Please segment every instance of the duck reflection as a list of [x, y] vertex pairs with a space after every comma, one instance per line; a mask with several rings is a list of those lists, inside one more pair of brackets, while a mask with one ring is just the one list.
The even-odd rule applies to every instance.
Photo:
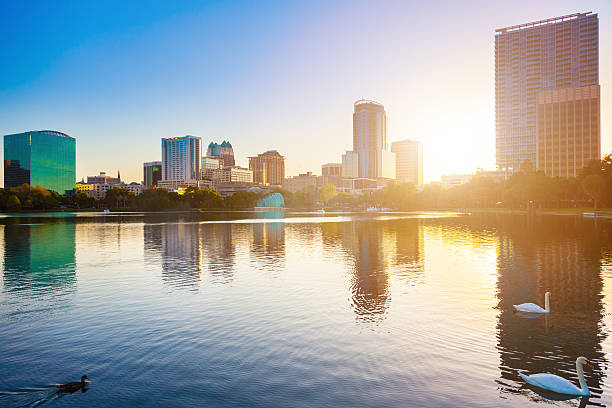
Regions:
[[351, 305], [358, 319], [367, 322], [378, 322], [385, 318], [391, 301], [390, 288], [390, 274], [396, 275], [401, 280], [410, 284], [422, 283], [424, 274], [423, 257], [423, 228], [418, 220], [403, 220], [394, 222], [384, 222], [371, 221], [344, 223], [325, 223], [321, 225], [323, 247], [334, 256], [341, 252], [351, 265], [352, 274], [350, 282], [351, 298]]
[[[576, 217], [551, 219], [543, 217], [531, 218], [517, 217], [498, 221], [489, 219], [488, 223], [495, 222], [500, 232], [500, 248], [498, 256], [498, 287], [499, 311], [497, 330], [498, 344], [501, 359], [499, 384], [501, 392], [516, 393], [524, 392], [526, 386], [518, 379], [517, 372], [522, 369], [529, 373], [546, 372], [556, 373], [576, 382], [574, 364], [576, 357], [582, 355], [602, 365], [605, 360], [602, 350], [602, 343], [607, 335], [603, 328], [603, 315], [601, 263], [602, 242], [592, 224]], [[551, 312], [549, 316], [528, 319], [512, 312], [512, 303], [541, 302], [546, 291], [551, 291]], [[593, 394], [601, 393], [599, 373], [586, 371], [587, 382]]]

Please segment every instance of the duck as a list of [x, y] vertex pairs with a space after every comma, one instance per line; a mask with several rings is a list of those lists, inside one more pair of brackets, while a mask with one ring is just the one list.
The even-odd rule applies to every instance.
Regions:
[[594, 367], [585, 357], [581, 356], [576, 359], [576, 369], [580, 386], [580, 389], [568, 380], [559, 376], [547, 373], [542, 373], [530, 375], [519, 373], [519, 376], [525, 381], [533, 386], [559, 394], [579, 396], [590, 396], [590, 391], [584, 377], [584, 372], [583, 367], [586, 365], [593, 369]]
[[72, 393], [85, 388], [89, 382], [89, 378], [85, 375], [81, 377], [81, 381], [79, 382], [71, 382], [57, 385], [58, 391], [58, 392], [62, 393], [64, 392], [68, 393]]
[[540, 307], [540, 306], [533, 303], [525, 303], [517, 305], [513, 305], [514, 309], [519, 312], [526, 313], [533, 313], [548, 314], [550, 311], [550, 292], [545, 292], [545, 308]]

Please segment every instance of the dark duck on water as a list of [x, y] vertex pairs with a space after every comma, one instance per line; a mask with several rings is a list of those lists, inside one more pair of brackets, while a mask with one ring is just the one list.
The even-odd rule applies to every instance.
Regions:
[[81, 390], [84, 392], [89, 381], [88, 377], [83, 375], [80, 382], [71, 382], [57, 385], [58, 391], [60, 393], [73, 393], [79, 390]]

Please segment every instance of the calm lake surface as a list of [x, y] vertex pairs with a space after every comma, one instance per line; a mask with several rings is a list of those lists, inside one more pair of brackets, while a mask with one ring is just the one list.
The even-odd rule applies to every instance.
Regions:
[[[612, 221], [571, 216], [400, 214], [287, 214], [281, 219], [267, 219], [268, 214], [96, 214], [5, 217], [0, 222], [0, 406], [125, 406], [434, 407], [612, 406], [612, 382], [607, 375], [612, 344]], [[551, 372], [576, 381], [575, 359], [582, 354], [597, 364], [596, 370], [585, 370], [592, 398], [555, 401], [525, 386], [517, 372]], [[543, 304], [545, 291], [551, 291], [551, 315], [528, 319], [512, 314], [512, 303], [533, 302]], [[87, 392], [54, 396], [54, 384], [77, 380], [85, 373], [92, 381]]]

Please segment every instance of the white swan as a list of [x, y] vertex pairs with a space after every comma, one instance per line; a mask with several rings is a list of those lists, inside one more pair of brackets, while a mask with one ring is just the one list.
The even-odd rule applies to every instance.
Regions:
[[576, 366], [579, 382], [581, 388], [576, 387], [575, 385], [566, 379], [552, 374], [544, 373], [529, 375], [519, 374], [526, 382], [534, 386], [561, 394], [574, 395], [589, 396], [590, 392], [584, 377], [583, 365], [587, 365], [593, 369], [593, 365], [584, 357], [578, 357], [576, 361]]
[[527, 313], [550, 313], [550, 292], [545, 292], [545, 307], [544, 309], [538, 305], [531, 303], [525, 303], [518, 305], [513, 305], [514, 309], [520, 312]]

